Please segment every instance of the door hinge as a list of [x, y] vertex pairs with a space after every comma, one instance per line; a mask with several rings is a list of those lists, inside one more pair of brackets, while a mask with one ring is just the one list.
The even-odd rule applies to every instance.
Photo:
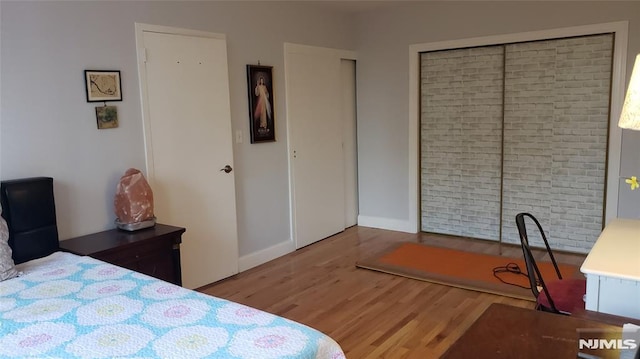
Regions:
[[144, 63], [148, 62], [147, 61], [147, 50], [146, 48], [142, 48], [141, 55], [143, 64]]

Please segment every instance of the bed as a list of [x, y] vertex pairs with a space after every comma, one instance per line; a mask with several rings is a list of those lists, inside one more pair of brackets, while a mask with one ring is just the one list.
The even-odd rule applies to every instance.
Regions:
[[[18, 234], [10, 242], [20, 275], [0, 282], [0, 357], [54, 357], [103, 358], [121, 357], [152, 358], [345, 358], [341, 348], [334, 340], [314, 329], [278, 316], [236, 303], [183, 288], [133, 271], [91, 258], [58, 251], [53, 246], [52, 233], [49, 228], [46, 235]], [[2, 182], [2, 195], [3, 217], [7, 218], [11, 238], [17, 213], [7, 194], [6, 182]], [[30, 245], [26, 255], [20, 249], [24, 247], [20, 240], [50, 242], [37, 247], [47, 249], [34, 252]]]

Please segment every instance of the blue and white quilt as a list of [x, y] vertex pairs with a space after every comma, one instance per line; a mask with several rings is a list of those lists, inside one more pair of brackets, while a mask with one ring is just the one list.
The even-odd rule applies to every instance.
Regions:
[[0, 357], [67, 358], [111, 358], [115, 357], [142, 358], [244, 358], [266, 359], [273, 358], [345, 358], [342, 350], [334, 340], [314, 329], [259, 310], [176, 286], [129, 270], [87, 257], [58, 252], [48, 257], [27, 263], [19, 267], [23, 275], [0, 283]]

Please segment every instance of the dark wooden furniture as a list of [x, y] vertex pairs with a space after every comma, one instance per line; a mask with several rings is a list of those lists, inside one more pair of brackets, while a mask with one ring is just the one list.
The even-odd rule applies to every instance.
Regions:
[[622, 326], [628, 323], [634, 324], [640, 326], [640, 319], [626, 317], [620, 316], [599, 312], [583, 309], [579, 309], [571, 314], [572, 317], [596, 321], [616, 326]]
[[182, 285], [179, 246], [181, 242], [181, 235], [185, 232], [184, 228], [158, 224], [153, 227], [132, 232], [114, 229], [61, 241], [60, 249], [79, 255], [85, 255], [167, 281], [178, 285]]
[[[453, 359], [460, 358], [577, 358], [579, 350], [579, 339], [599, 338], [606, 339], [619, 339], [623, 336], [621, 327], [590, 320], [494, 303], [488, 308], [448, 350], [441, 358]], [[580, 353], [588, 355], [594, 355], [601, 358], [619, 358], [620, 352], [614, 349], [600, 350], [582, 349]]]

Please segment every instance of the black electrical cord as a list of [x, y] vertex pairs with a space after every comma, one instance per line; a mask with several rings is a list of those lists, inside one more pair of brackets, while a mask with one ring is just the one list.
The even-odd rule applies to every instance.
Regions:
[[506, 284], [515, 286], [526, 289], [532, 289], [528, 286], [523, 286], [519, 284], [515, 283], [511, 283], [504, 280], [498, 275], [501, 273], [510, 273], [524, 276], [529, 280], [528, 274], [522, 271], [516, 263], [511, 262], [506, 265], [493, 268], [493, 274], [497, 279]]

